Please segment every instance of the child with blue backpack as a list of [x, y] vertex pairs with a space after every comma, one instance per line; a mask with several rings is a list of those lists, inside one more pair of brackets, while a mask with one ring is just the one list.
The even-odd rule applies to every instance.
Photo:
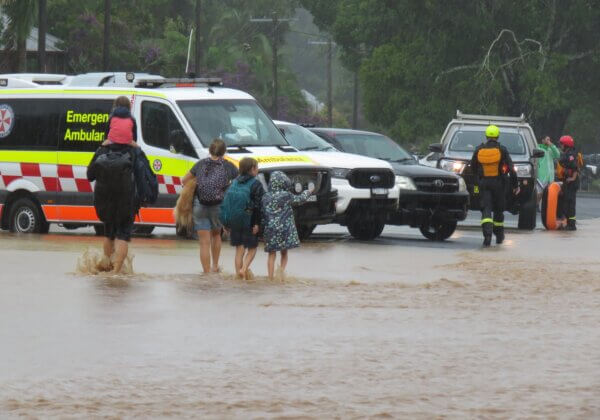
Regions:
[[239, 175], [233, 182], [227, 191], [221, 206], [220, 215], [224, 227], [230, 231], [230, 244], [236, 248], [235, 261], [235, 268], [237, 276], [247, 280], [251, 277], [249, 268], [256, 255], [258, 244], [258, 236], [261, 218], [261, 204], [264, 191], [262, 184], [256, 178], [258, 171], [258, 163], [254, 158], [246, 157], [239, 162]]

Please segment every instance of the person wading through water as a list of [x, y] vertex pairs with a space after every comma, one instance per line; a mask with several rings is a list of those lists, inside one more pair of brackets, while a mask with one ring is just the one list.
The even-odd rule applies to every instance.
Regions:
[[[94, 196], [94, 204], [98, 218], [104, 223], [104, 238], [103, 249], [104, 253], [103, 270], [119, 273], [128, 254], [128, 243], [131, 238], [135, 216], [138, 211], [142, 201], [137, 194], [136, 179], [137, 167], [143, 167], [151, 173], [148, 161], [144, 153], [135, 142], [137, 137], [135, 121], [130, 112], [131, 103], [127, 97], [122, 96], [115, 99], [113, 112], [109, 120], [107, 139], [95, 153], [88, 167], [87, 177], [90, 182], [95, 181]], [[156, 190], [158, 185], [153, 185]]]
[[200, 260], [204, 273], [219, 272], [219, 260], [221, 249], [221, 235], [223, 226], [220, 220], [220, 207], [226, 190], [238, 174], [236, 167], [224, 159], [226, 151], [226, 145], [222, 139], [214, 139], [209, 148], [209, 157], [198, 161], [184, 177], [182, 181], [184, 185], [195, 177], [197, 184], [193, 207], [193, 214], [194, 228], [197, 232], [200, 246]]
[[501, 244], [505, 237], [504, 233], [505, 189], [505, 179], [508, 174], [510, 181], [510, 188], [516, 196], [519, 192], [518, 179], [510, 156], [506, 148], [497, 141], [501, 133], [496, 125], [489, 125], [486, 130], [487, 141], [477, 147], [472, 156], [471, 165], [472, 171], [475, 178], [474, 192], [479, 195], [482, 217], [481, 224], [484, 238], [483, 247], [491, 246], [492, 232], [496, 237], [496, 243]]

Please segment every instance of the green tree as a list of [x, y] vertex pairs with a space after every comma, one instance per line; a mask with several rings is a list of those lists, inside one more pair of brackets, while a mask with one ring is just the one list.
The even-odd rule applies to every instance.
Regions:
[[26, 46], [26, 42], [35, 21], [36, 13], [36, 0], [1, 0], [0, 3], [3, 12], [7, 18], [7, 26], [3, 34], [3, 42], [6, 50], [11, 50], [16, 51], [16, 66], [14, 66], [14, 71], [21, 72], [27, 71]]
[[336, 0], [331, 2], [304, 0], [303, 4], [314, 13], [320, 10], [323, 15], [322, 22], [333, 34], [351, 62], [358, 51], [364, 57], [360, 62], [360, 74], [366, 114], [370, 120], [388, 129], [396, 138], [424, 143], [436, 139], [457, 108], [467, 112], [512, 115], [523, 113], [532, 121], [539, 135], [548, 134], [557, 137], [564, 129], [572, 111], [596, 106], [600, 85], [595, 75], [599, 69], [600, 21], [600, 2], [593, 0], [572, 0], [568, 2], [529, 0], [518, 2], [507, 0], [396, 0]]

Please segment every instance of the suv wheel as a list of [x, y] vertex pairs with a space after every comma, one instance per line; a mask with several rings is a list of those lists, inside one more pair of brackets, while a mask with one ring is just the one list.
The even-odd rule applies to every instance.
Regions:
[[519, 212], [518, 223], [518, 228], [522, 230], [531, 230], [535, 229], [537, 216], [536, 195], [534, 191], [531, 198], [521, 207]]
[[371, 221], [367, 222], [358, 220], [351, 223], [347, 226], [350, 234], [355, 238], [360, 240], [367, 241], [372, 240], [380, 236], [385, 226], [385, 224], [381, 221]]
[[49, 229], [49, 225], [46, 221], [39, 207], [35, 202], [28, 198], [20, 198], [11, 207], [9, 215], [9, 227], [11, 232], [22, 233], [47, 233]]
[[304, 240], [308, 239], [312, 234], [316, 227], [316, 225], [308, 225], [304, 224], [302, 225], [298, 225], [297, 228], [299, 239], [303, 241]]
[[427, 239], [435, 241], [443, 241], [449, 238], [453, 234], [456, 229], [457, 225], [456, 221], [449, 222], [437, 221], [432, 220], [425, 224], [424, 224], [419, 228], [421, 232]]

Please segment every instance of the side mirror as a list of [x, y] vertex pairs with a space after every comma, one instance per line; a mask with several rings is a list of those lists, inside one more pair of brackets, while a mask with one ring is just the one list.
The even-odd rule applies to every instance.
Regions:
[[545, 155], [545, 151], [540, 149], [536, 149], [538, 148], [534, 149], [532, 154], [533, 158], [543, 158]]
[[441, 143], [430, 144], [429, 149], [430, 151], [436, 153], [442, 153], [443, 148]]

